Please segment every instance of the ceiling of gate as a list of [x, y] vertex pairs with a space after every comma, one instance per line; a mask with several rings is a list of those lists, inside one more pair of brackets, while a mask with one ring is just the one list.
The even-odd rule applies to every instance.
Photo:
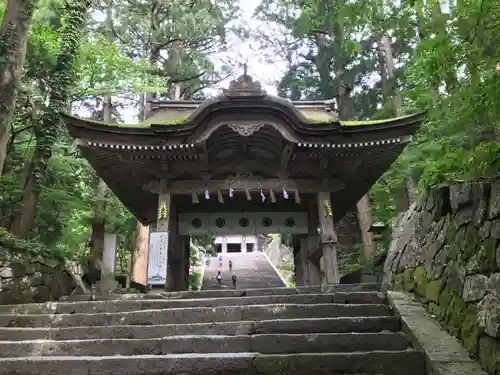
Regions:
[[242, 159], [256, 159], [279, 160], [285, 142], [282, 135], [274, 128], [268, 125], [256, 123], [247, 125], [233, 124], [222, 126], [213, 132], [207, 140], [207, 153], [212, 162], [220, 162], [226, 159], [231, 159], [235, 157]]

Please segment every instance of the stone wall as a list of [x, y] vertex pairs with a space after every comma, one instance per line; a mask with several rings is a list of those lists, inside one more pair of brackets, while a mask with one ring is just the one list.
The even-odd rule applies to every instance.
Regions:
[[63, 262], [58, 260], [52, 259], [43, 260], [37, 259], [18, 259], [9, 261], [0, 261], [0, 304], [14, 304], [51, 301], [58, 300], [61, 296], [68, 295], [74, 290], [76, 286], [75, 282], [70, 274], [66, 269]]
[[393, 237], [384, 268], [386, 276], [385, 282], [394, 289], [414, 293], [422, 302], [430, 313], [443, 324], [449, 332], [460, 340], [464, 347], [468, 349], [473, 357], [478, 358], [489, 374], [500, 375], [500, 179], [493, 182], [462, 183], [446, 187], [434, 188], [424, 192], [417, 202], [413, 204], [399, 221], [393, 233]]
[[281, 240], [281, 236], [276, 236], [271, 242], [264, 247], [264, 252], [268, 257], [271, 262], [278, 270], [283, 278], [289, 283], [293, 281], [293, 250], [287, 246], [282, 244]]

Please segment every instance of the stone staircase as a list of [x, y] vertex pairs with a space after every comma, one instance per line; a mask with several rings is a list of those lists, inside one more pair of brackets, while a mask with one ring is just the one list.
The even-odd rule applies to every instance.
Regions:
[[[264, 253], [260, 252], [252, 252], [248, 253], [227, 253], [222, 256], [222, 268], [219, 259], [220, 254], [216, 257], [208, 258], [208, 264], [205, 268], [202, 286], [202, 290], [208, 290], [232, 287], [231, 278], [232, 274], [237, 275], [237, 287], [243, 289], [266, 288], [283, 287], [285, 284], [271, 264]], [[223, 282], [222, 286], [217, 283], [216, 276], [218, 270], [221, 270], [223, 277]], [[229, 263], [230, 259], [233, 263], [232, 271], [229, 271]]]
[[322, 374], [337, 375], [426, 375], [424, 354], [412, 349], [408, 339], [400, 332], [401, 320], [393, 315], [384, 295], [376, 291], [377, 286], [369, 284], [336, 285], [323, 294], [318, 288], [225, 289], [142, 295], [122, 295], [110, 296], [104, 301], [66, 302], [9, 306], [0, 306], [0, 375], [192, 375], [196, 374], [211, 375], [241, 374], [290, 375]]

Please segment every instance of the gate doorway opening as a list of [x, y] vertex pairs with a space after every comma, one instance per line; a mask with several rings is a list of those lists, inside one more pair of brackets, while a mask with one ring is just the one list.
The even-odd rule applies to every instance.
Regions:
[[227, 246], [227, 253], [241, 253], [241, 245], [238, 243], [228, 243]]

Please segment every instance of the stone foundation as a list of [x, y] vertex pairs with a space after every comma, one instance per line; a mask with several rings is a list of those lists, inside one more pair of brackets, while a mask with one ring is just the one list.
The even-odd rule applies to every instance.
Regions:
[[434, 317], [454, 336], [458, 339], [474, 358], [478, 359], [490, 375], [500, 375], [500, 179], [491, 183], [483, 182], [458, 184], [447, 187], [435, 188], [424, 192], [418, 201], [412, 205], [399, 222], [393, 234], [393, 240], [385, 263], [386, 283], [394, 289], [414, 293]]

